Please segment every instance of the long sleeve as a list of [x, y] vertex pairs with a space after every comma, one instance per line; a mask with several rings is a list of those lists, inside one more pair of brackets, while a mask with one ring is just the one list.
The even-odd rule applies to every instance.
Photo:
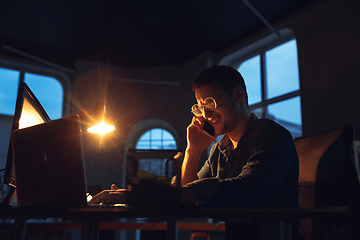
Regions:
[[[220, 150], [217, 150], [218, 146], [213, 147], [210, 157], [206, 162], [198, 174], [200, 180], [194, 182], [188, 185], [195, 188], [200, 198], [205, 201], [209, 201], [216, 205], [251, 207], [252, 206], [274, 205], [283, 206], [297, 206], [297, 200], [298, 160], [292, 138], [289, 132], [272, 121], [266, 120], [259, 121], [239, 142], [238, 148], [231, 153], [228, 160]], [[223, 169], [220, 165], [220, 161], [225, 159], [228, 161]]]

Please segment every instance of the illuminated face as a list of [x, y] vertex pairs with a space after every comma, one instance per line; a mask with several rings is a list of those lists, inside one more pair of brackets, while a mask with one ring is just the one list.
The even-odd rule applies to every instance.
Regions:
[[219, 90], [216, 84], [202, 84], [201, 86], [195, 89], [195, 96], [197, 100], [198, 105], [203, 106], [205, 99], [211, 98], [216, 99], [216, 108], [211, 110], [207, 107], [202, 108], [202, 117], [211, 123], [215, 130], [215, 133], [219, 135], [224, 134], [229, 132], [238, 124], [238, 120], [237, 116], [239, 116], [238, 108], [237, 104], [235, 100], [229, 96], [232, 92], [225, 94], [226, 92]]

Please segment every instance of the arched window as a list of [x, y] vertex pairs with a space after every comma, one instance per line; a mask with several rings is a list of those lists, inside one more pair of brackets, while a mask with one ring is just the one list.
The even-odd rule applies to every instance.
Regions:
[[[177, 150], [177, 144], [174, 137], [171, 133], [164, 129], [160, 128], [153, 128], [142, 135], [137, 142], [136, 149], [147, 150]], [[166, 176], [167, 171], [173, 167], [171, 161], [168, 165], [168, 170], [166, 168], [165, 158], [153, 158], [142, 158], [138, 159], [138, 169], [146, 172], [160, 176]]]
[[144, 133], [139, 139], [136, 145], [136, 149], [175, 149], [177, 148], [175, 139], [171, 133], [164, 129], [158, 128], [154, 128]]

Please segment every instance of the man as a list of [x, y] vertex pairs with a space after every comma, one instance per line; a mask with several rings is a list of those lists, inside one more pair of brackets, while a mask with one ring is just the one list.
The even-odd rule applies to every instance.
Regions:
[[[250, 113], [247, 98], [246, 86], [240, 73], [234, 69], [226, 66], [214, 66], [203, 71], [194, 81], [193, 88], [197, 102], [191, 109], [195, 116], [187, 129], [187, 139], [188, 145], [185, 152], [182, 168], [181, 183], [183, 187], [190, 187], [187, 197], [201, 201], [210, 202], [214, 205], [223, 206], [245, 207], [298, 206], [298, 156], [291, 135], [287, 130], [271, 120], [263, 119], [258, 119], [255, 115]], [[259, 239], [260, 233], [255, 224], [248, 224], [233, 222], [226, 222], [226, 239]], [[201, 153], [213, 142], [216, 137], [223, 134], [222, 139], [211, 148], [209, 157], [199, 172], [197, 172]], [[210, 122], [216, 132], [214, 138], [210, 138], [203, 130], [204, 121]], [[294, 239], [301, 238], [297, 230], [296, 222], [293, 228]], [[191, 198], [191, 191], [195, 192], [196, 196]]]
[[[231, 67], [223, 66], [214, 66], [203, 71], [194, 81], [193, 88], [197, 102], [191, 109], [195, 116], [187, 129], [187, 146], [182, 167], [181, 182], [183, 188], [182, 203], [209, 202], [216, 206], [248, 207], [298, 206], [298, 158], [291, 134], [287, 130], [271, 120], [265, 119], [258, 119], [249, 109], [245, 83], [240, 73]], [[226, 222], [226, 239], [260, 239], [260, 232], [256, 223], [247, 224], [242, 222]], [[112, 190], [103, 192], [93, 198], [92, 203], [110, 203], [120, 199], [121, 195], [116, 194], [117, 188], [113, 185]], [[199, 160], [202, 152], [221, 134], [225, 134], [219, 142], [213, 145], [209, 157], [198, 173]], [[215, 137], [210, 137], [202, 130], [206, 120], [214, 127]], [[294, 222], [293, 233], [293, 239], [301, 239], [297, 229], [298, 224]]]

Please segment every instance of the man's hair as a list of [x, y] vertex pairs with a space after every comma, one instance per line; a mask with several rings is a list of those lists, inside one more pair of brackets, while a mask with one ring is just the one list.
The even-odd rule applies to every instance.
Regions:
[[217, 65], [219, 66], [215, 66], [208, 68], [198, 75], [196, 79], [194, 80], [192, 88], [194, 92], [196, 88], [198, 88], [203, 84], [216, 84], [220, 90], [224, 91], [228, 91], [233, 88], [237, 86], [241, 86], [246, 94], [246, 88], [244, 80], [242, 76], [238, 71], [231, 67], [223, 65]]

